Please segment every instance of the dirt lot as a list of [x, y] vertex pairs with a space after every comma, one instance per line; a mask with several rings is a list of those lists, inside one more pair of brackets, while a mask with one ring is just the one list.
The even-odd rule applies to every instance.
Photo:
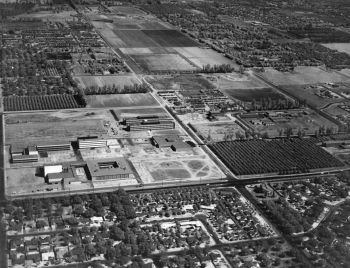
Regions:
[[85, 98], [87, 98], [87, 108], [96, 108], [117, 107], [141, 106], [159, 106], [158, 102], [156, 101], [150, 93], [141, 93], [139, 94], [124, 94], [102, 95], [89, 95]]
[[325, 71], [320, 68], [316, 67], [297, 67], [294, 72], [290, 73], [283, 73], [276, 70], [270, 68], [266, 68], [264, 73], [260, 74], [268, 80], [278, 85], [300, 85], [321, 83], [334, 82], [350, 81], [350, 78], [346, 79], [343, 75], [340, 74], [335, 71]]
[[99, 118], [102, 114], [97, 114], [88, 111], [82, 112], [70, 111], [64, 111], [49, 113], [14, 114], [6, 116], [6, 143], [10, 144], [13, 142], [17, 142], [35, 140], [75, 140], [78, 136], [97, 135], [103, 135], [107, 133], [106, 129], [104, 127], [102, 118]]
[[158, 91], [165, 90], [191, 90], [210, 89], [215, 87], [204, 77], [200, 75], [193, 75], [191, 74], [187, 75], [170, 75], [148, 76], [147, 81], [151, 83]]
[[237, 64], [223, 55], [213, 50], [208, 48], [190, 47], [174, 47], [173, 49], [188, 59], [200, 68], [207, 64], [214, 65], [228, 64], [234, 67], [238, 68]]
[[321, 44], [324, 46], [331, 49], [346, 53], [350, 55], [350, 43], [328, 43], [326, 44]]
[[268, 86], [267, 85], [259, 80], [249, 73], [244, 75], [235, 73], [231, 73], [229, 74], [220, 74], [206, 75], [207, 79], [209, 79], [214, 85], [220, 89], [226, 90], [227, 88], [228, 90], [235, 89], [256, 89], [265, 88]]
[[45, 187], [45, 182], [43, 177], [39, 177], [35, 175], [36, 173], [36, 168], [28, 168], [23, 167], [19, 168], [15, 168], [17, 169], [12, 168], [6, 170], [7, 184], [7, 194], [11, 195], [15, 192], [19, 193], [20, 192], [30, 192], [33, 190], [37, 191], [36, 190], [41, 187]]
[[124, 87], [124, 85], [130, 85], [139, 84], [139, 82], [133, 74], [129, 74], [131, 75], [111, 76], [78, 76], [74, 77], [74, 80], [83, 88], [91, 87], [92, 86], [96, 87], [111, 86], [114, 84], [117, 86]]
[[187, 61], [183, 58], [177, 54], [156, 54], [148, 55], [150, 54], [143, 55], [137, 54], [139, 55], [130, 55], [135, 61], [139, 65], [144, 69], [148, 71], [168, 71], [175, 70], [179, 71], [196, 70], [197, 68], [196, 66]]

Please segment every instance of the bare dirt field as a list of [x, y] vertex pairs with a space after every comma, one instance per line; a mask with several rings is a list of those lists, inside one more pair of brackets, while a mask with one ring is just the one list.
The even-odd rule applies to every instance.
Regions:
[[344, 75], [350, 79], [350, 69], [341, 69], [343, 70], [340, 71], [338, 72]]
[[144, 69], [150, 71], [169, 71], [173, 70], [182, 71], [188, 71], [195, 70], [198, 68], [177, 54], [155, 54], [149, 55], [130, 55], [135, 61], [139, 65]]
[[265, 88], [268, 86], [267, 85], [259, 80], [249, 73], [247, 74], [229, 73], [231, 74], [220, 74], [206, 75], [205, 77], [209, 80], [219, 89], [227, 90], [236, 89], [258, 89]]
[[213, 50], [208, 48], [190, 47], [174, 47], [174, 48], [178, 53], [182, 55], [188, 59], [200, 68], [204, 67], [203, 66], [208, 64], [213, 66], [214, 65], [228, 64], [234, 67], [238, 67], [236, 63], [231, 60], [227, 58], [223, 55]]
[[331, 49], [336, 50], [340, 52], [343, 52], [349, 55], [350, 55], [350, 43], [329, 43], [325, 44], [321, 44], [324, 46]]
[[48, 19], [51, 21], [64, 22], [65, 20], [69, 20], [72, 18], [71, 15], [75, 15], [77, 14], [75, 10], [70, 10], [68, 11], [62, 11], [58, 13], [51, 11], [40, 11], [28, 14], [23, 14], [16, 17], [21, 18], [28, 18], [32, 19], [35, 18], [39, 18], [43, 20], [47, 20]]
[[168, 75], [148, 76], [147, 81], [151, 83], [156, 89], [160, 91], [165, 90], [191, 90], [210, 89], [214, 88], [213, 84], [201, 75], [187, 74], [181, 75]]
[[132, 74], [128, 75], [112, 76], [78, 76], [74, 77], [74, 80], [83, 88], [92, 87], [90, 86], [96, 87], [111, 86], [115, 85], [120, 87], [122, 88], [126, 85], [130, 86], [135, 84], [139, 84], [139, 80]]
[[325, 71], [318, 67], [298, 67], [291, 73], [286, 73], [280, 72], [271, 68], [266, 68], [265, 72], [261, 73], [262, 76], [273, 83], [277, 85], [300, 85], [322, 83], [335, 82], [350, 81], [350, 78], [346, 79], [343, 75], [340, 74], [335, 71]]
[[6, 176], [7, 194], [11, 195], [11, 194], [15, 193], [24, 192], [30, 192], [33, 190], [37, 191], [37, 189], [45, 186], [45, 182], [43, 177], [36, 176], [36, 169], [35, 167], [25, 168], [27, 167], [23, 167], [19, 168], [15, 168], [7, 169], [6, 172]]
[[96, 108], [117, 107], [140, 106], [159, 106], [158, 102], [156, 101], [150, 93], [141, 93], [137, 94], [124, 94], [102, 95], [90, 95], [86, 96], [87, 100], [87, 108]]
[[95, 118], [101, 115], [96, 116], [94, 112], [85, 111], [84, 113], [80, 112], [65, 110], [67, 111], [48, 113], [38, 113], [14, 114], [6, 116], [6, 124], [5, 128], [6, 132], [6, 143], [9, 144], [16, 142], [24, 141], [28, 142], [32, 140], [61, 140], [63, 139], [68, 141], [73, 140], [80, 136], [95, 135], [103, 135], [107, 133], [107, 131], [104, 127], [102, 118]]

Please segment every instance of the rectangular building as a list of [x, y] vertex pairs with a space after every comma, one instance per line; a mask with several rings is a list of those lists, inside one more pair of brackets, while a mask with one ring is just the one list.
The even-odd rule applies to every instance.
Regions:
[[80, 149], [99, 148], [108, 146], [107, 145], [107, 140], [101, 139], [100, 139], [96, 136], [92, 136], [94, 137], [79, 137], [78, 140], [78, 145], [79, 149]]
[[133, 171], [130, 166], [124, 158], [109, 158], [105, 159], [95, 160], [90, 160], [86, 161], [87, 165], [88, 172], [90, 176], [92, 181], [113, 180], [130, 178], [133, 174]]

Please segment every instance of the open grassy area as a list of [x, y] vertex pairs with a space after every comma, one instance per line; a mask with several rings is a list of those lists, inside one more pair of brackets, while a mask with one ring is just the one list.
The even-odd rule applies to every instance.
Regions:
[[158, 106], [158, 103], [153, 97], [150, 93], [141, 93], [137, 94], [124, 94], [102, 95], [90, 95], [86, 96], [87, 100], [87, 108], [97, 108], [114, 107], [118, 107], [141, 106]]

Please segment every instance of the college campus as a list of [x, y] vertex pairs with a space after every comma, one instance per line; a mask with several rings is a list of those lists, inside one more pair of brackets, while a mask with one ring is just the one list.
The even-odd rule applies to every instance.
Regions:
[[0, 144], [2, 151], [0, 162], [0, 268], [64, 267], [93, 268], [329, 268], [350, 268], [350, 2], [346, 0], [9, 0], [0, 1]]

